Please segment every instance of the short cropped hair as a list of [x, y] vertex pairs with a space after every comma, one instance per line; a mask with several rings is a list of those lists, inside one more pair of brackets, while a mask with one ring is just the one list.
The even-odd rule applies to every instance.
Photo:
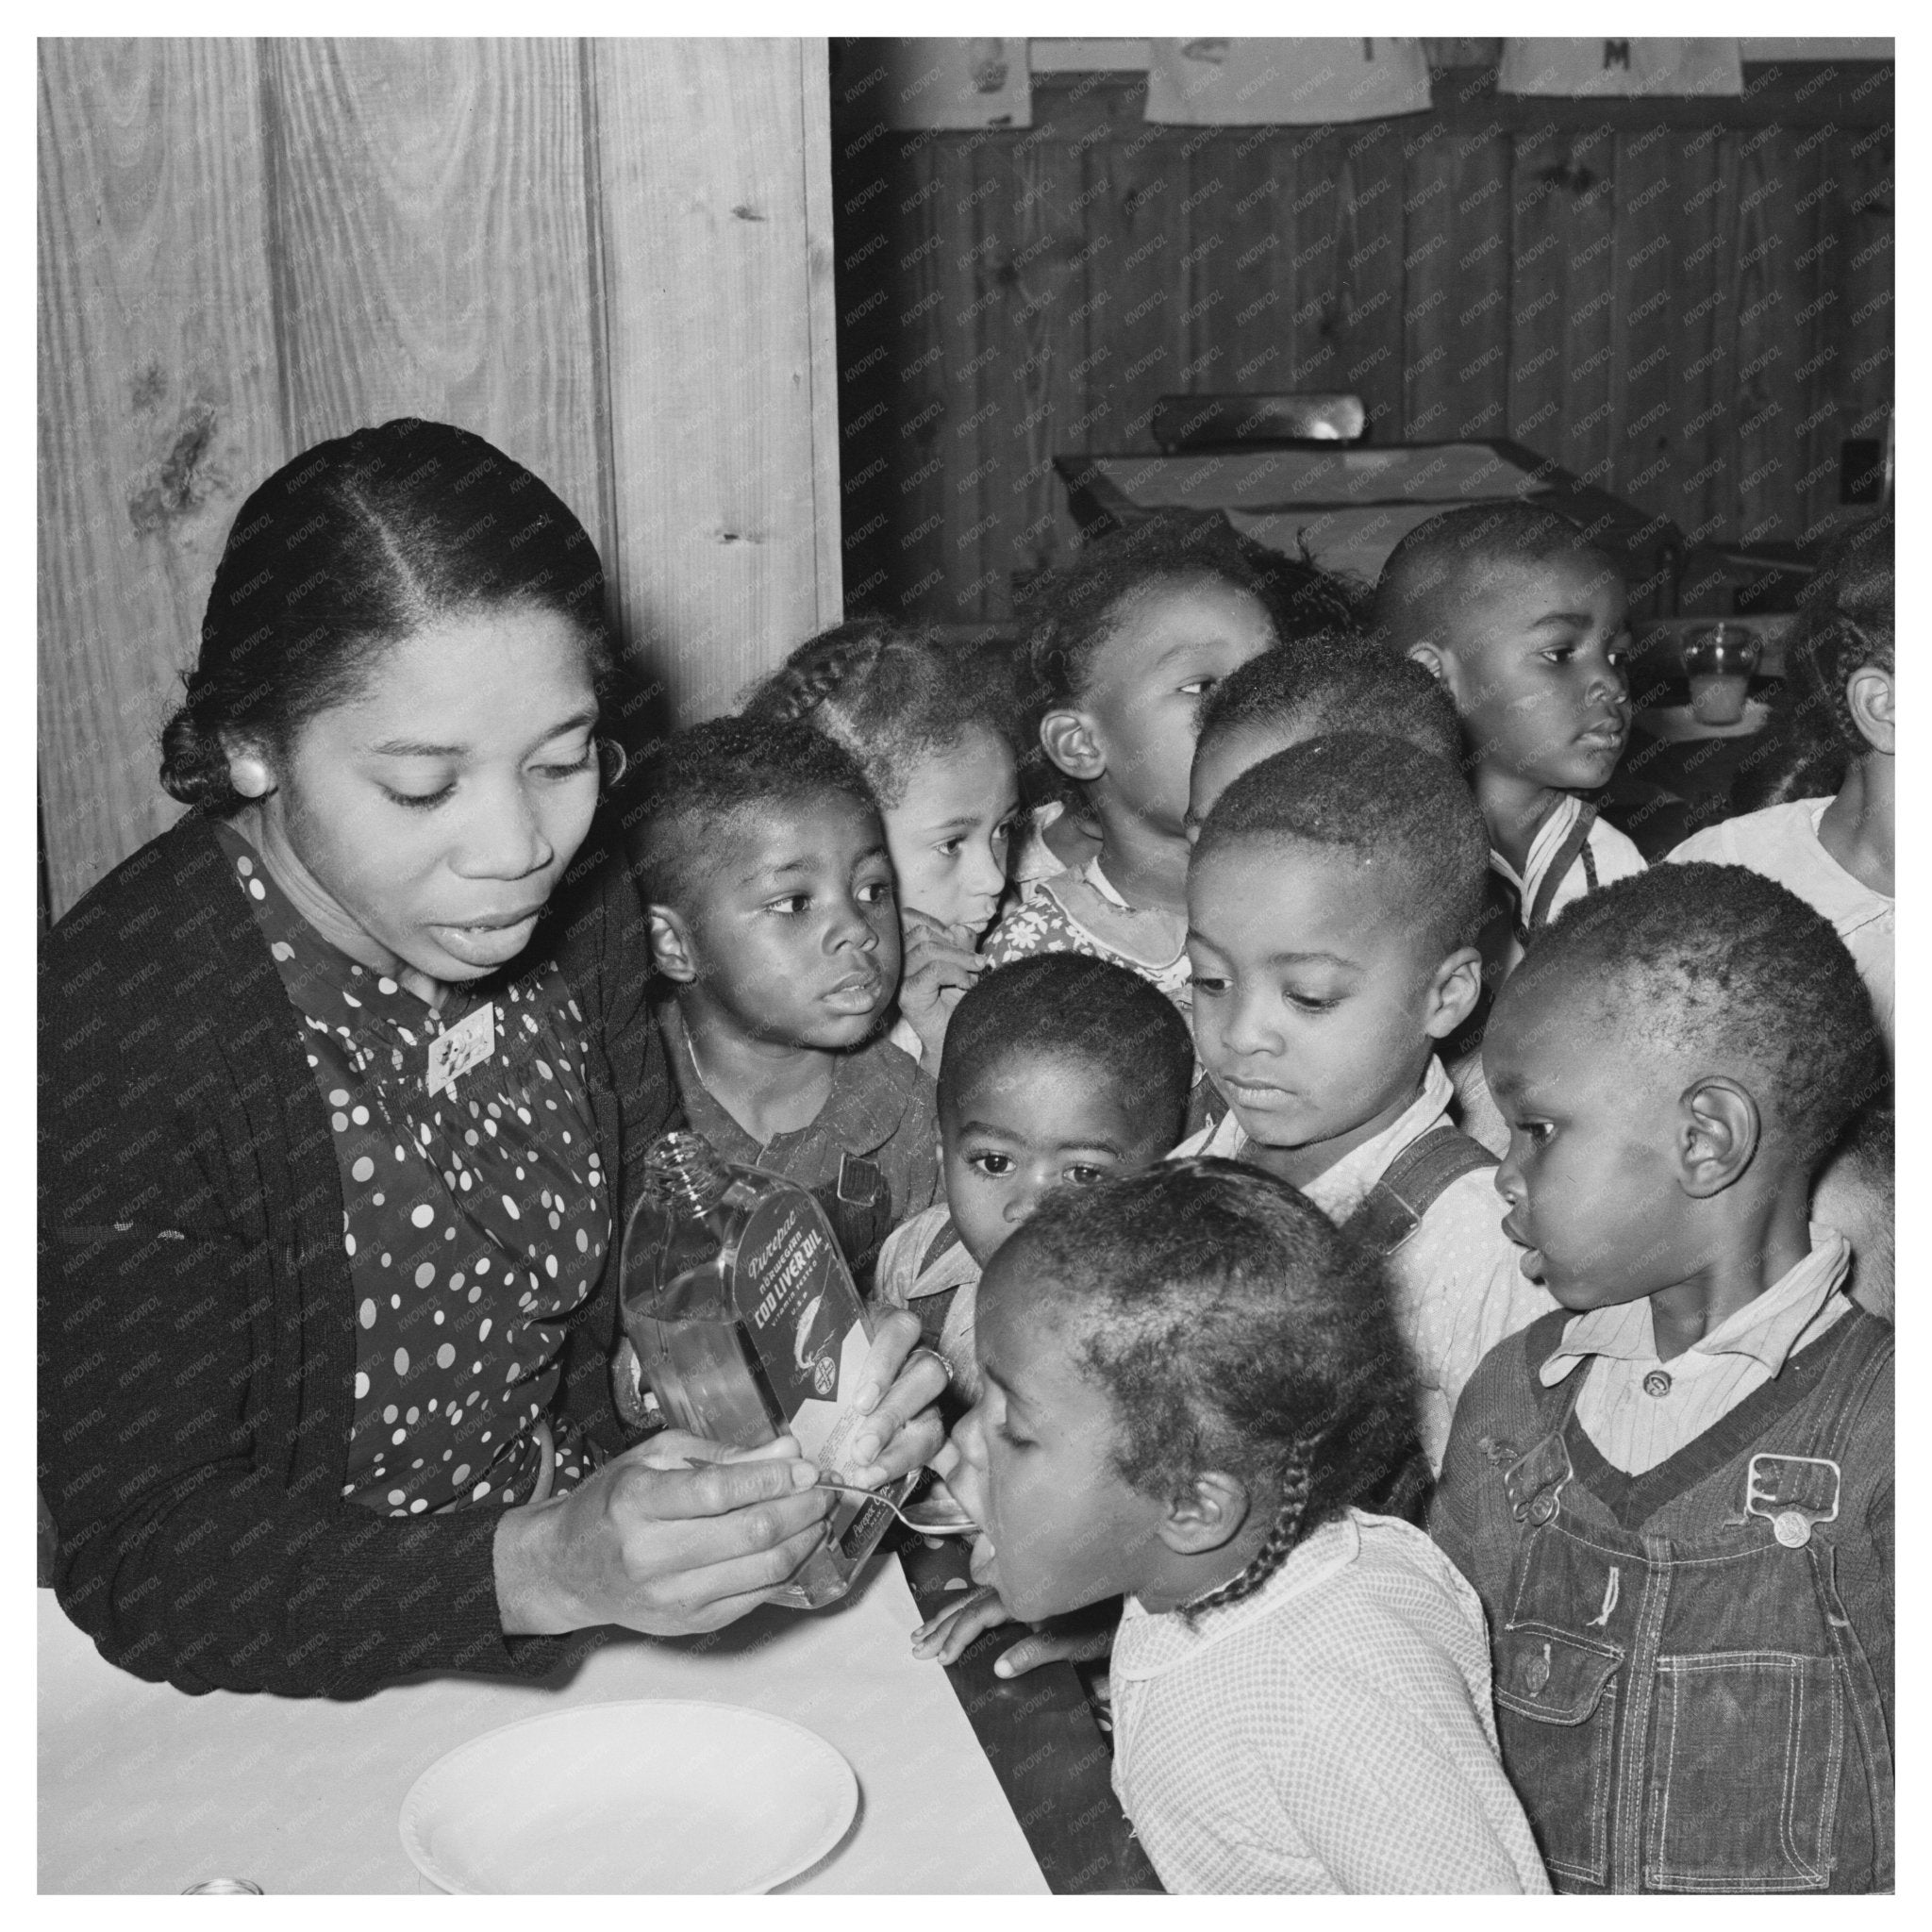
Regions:
[[1582, 1009], [1624, 1024], [1633, 1051], [1669, 1054], [1686, 1065], [1721, 1073], [1735, 1069], [1773, 1129], [1807, 1165], [1815, 1167], [1857, 1108], [1883, 1089], [1885, 1057], [1871, 1000], [1848, 950], [1828, 921], [1782, 885], [1743, 866], [1689, 862], [1661, 865], [1574, 901], [1541, 933], [1518, 970], [1527, 987], [1552, 984]]
[[1455, 707], [1443, 686], [1418, 663], [1379, 648], [1357, 632], [1330, 629], [1283, 644], [1248, 661], [1216, 686], [1202, 704], [1197, 745], [1204, 746], [1224, 735], [1252, 728], [1292, 728], [1302, 737], [1355, 732], [1400, 738], [1453, 765], [1460, 762], [1461, 740]]
[[1072, 1059], [1083, 1065], [1096, 1081], [1127, 1099], [1170, 1147], [1181, 1139], [1193, 1074], [1193, 1049], [1188, 1027], [1172, 1002], [1141, 976], [1111, 961], [1072, 952], [1031, 956], [986, 972], [960, 999], [947, 1024], [938, 1081], [942, 1117], [993, 1068], [1019, 1060]]
[[1889, 511], [1844, 532], [1826, 549], [1818, 573], [1802, 596], [1803, 613], [1799, 635], [1787, 654], [1802, 698], [1815, 698], [1844, 749], [1856, 758], [1869, 749], [1852, 716], [1845, 692], [1849, 678], [1867, 665], [1895, 673], [1894, 516]]
[[1377, 1259], [1290, 1185], [1238, 1162], [1196, 1157], [1050, 1194], [1000, 1251], [1000, 1268], [1024, 1267], [1034, 1307], [1052, 1310], [1068, 1324], [1075, 1363], [1106, 1392], [1117, 1417], [1112, 1457], [1124, 1480], [1142, 1494], [1179, 1501], [1200, 1473], [1218, 1469], [1250, 1485], [1279, 1484], [1282, 1503], [1268, 1542], [1247, 1572], [1215, 1598], [1226, 1602], [1249, 1593], [1317, 1526], [1381, 1490], [1413, 1450], [1412, 1372]]
[[903, 798], [912, 769], [924, 759], [951, 749], [976, 724], [1004, 737], [1004, 724], [966, 655], [946, 645], [933, 629], [874, 616], [859, 616], [820, 633], [796, 648], [778, 670], [755, 690], [742, 707], [746, 718], [805, 722], [843, 746], [858, 762], [881, 805], [895, 805]]
[[1474, 504], [1444, 511], [1416, 525], [1399, 541], [1384, 564], [1375, 591], [1372, 622], [1378, 641], [1399, 655], [1430, 637], [1447, 610], [1470, 594], [1487, 572], [1504, 564], [1533, 565], [1556, 558], [1581, 559], [1618, 574], [1619, 565], [1571, 519], [1555, 510], [1526, 502]]
[[1411, 920], [1444, 955], [1474, 942], [1485, 913], [1490, 848], [1487, 829], [1472, 793], [1453, 764], [1401, 739], [1354, 732], [1309, 739], [1265, 758], [1229, 782], [1202, 826], [1193, 862], [1199, 864], [1223, 848], [1248, 842], [1292, 841], [1345, 850], [1375, 860], [1385, 896], [1406, 908]]
[[830, 793], [848, 797], [875, 812], [877, 805], [858, 765], [843, 748], [801, 723], [756, 721], [735, 716], [708, 721], [673, 736], [649, 758], [643, 795], [624, 820], [632, 866], [645, 901], [683, 909], [714, 868], [734, 822], [762, 809], [793, 806]]
[[1078, 699], [1090, 686], [1095, 657], [1140, 595], [1180, 583], [1208, 578], [1252, 596], [1273, 624], [1274, 613], [1267, 591], [1224, 517], [1168, 510], [1082, 542], [1070, 563], [1039, 578], [1027, 594], [1028, 651], [1037, 704], [1042, 711]]

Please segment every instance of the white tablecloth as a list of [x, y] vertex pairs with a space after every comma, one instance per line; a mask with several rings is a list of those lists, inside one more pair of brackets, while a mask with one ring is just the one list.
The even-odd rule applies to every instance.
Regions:
[[429, 1676], [353, 1703], [215, 1692], [199, 1698], [142, 1681], [106, 1663], [45, 1590], [39, 1591], [39, 1869], [42, 1892], [175, 1892], [214, 1877], [249, 1878], [269, 1893], [432, 1891], [405, 1854], [396, 1824], [404, 1797], [419, 1774], [453, 1747], [504, 1724], [570, 1705], [650, 1697], [704, 1699], [763, 1709], [812, 1728], [847, 1757], [861, 1788], [858, 1816], [840, 1847], [783, 1890], [809, 1892], [1045, 1893], [1047, 1887], [942, 1669], [911, 1657], [908, 1633], [921, 1621], [895, 1559], [874, 1562], [858, 1592], [832, 1610], [808, 1614], [767, 1608], [709, 1638], [663, 1641], [616, 1637], [569, 1674], [541, 1684]]

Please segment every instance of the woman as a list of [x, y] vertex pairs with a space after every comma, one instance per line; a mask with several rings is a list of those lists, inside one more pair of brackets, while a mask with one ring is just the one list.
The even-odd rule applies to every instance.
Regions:
[[[644, 995], [648, 953], [637, 898], [612, 842], [588, 840], [599, 796], [598, 689], [611, 672], [597, 551], [550, 490], [477, 436], [406, 420], [311, 448], [258, 489], [238, 514], [209, 595], [198, 663], [163, 741], [162, 783], [194, 811], [105, 878], [49, 936], [42, 988], [41, 1483], [58, 1533], [58, 1599], [112, 1662], [181, 1687], [353, 1695], [424, 1668], [540, 1674], [562, 1659], [564, 1633], [610, 1623], [662, 1635], [715, 1628], [757, 1604], [818, 1544], [830, 1499], [789, 1444], [746, 1459], [675, 1433], [625, 1451], [608, 1394], [625, 1176], [675, 1107]], [[917, 1323], [882, 1323], [871, 1359], [874, 1480], [913, 1468], [938, 1445], [939, 1363], [908, 1359]]]

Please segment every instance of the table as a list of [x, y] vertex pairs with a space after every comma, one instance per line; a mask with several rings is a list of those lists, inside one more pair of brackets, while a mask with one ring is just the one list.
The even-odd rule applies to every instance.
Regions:
[[[981, 1636], [947, 1673], [1046, 1879], [1056, 1894], [1163, 1890], [1120, 1807], [1111, 1787], [1111, 1745], [1100, 1729], [1076, 1670], [1065, 1663], [1041, 1666], [1013, 1680], [994, 1674], [993, 1662], [1022, 1634], [1017, 1626], [1001, 1626]], [[967, 1547], [958, 1541], [907, 1549], [904, 1563], [923, 1617], [939, 1613], [952, 1591], [968, 1577]]]
[[105, 1662], [47, 1591], [38, 1591], [40, 1890], [173, 1893], [212, 1877], [250, 1878], [267, 1892], [432, 1892], [403, 1851], [396, 1818], [415, 1777], [460, 1741], [560, 1706], [644, 1697], [709, 1699], [762, 1708], [810, 1727], [846, 1755], [862, 1793], [856, 1824], [831, 1855], [780, 1890], [804, 1892], [1045, 1893], [1048, 1884], [946, 1673], [910, 1655], [909, 1634], [922, 1618], [896, 1560], [874, 1563], [845, 1603], [811, 1616], [768, 1607], [710, 1637], [660, 1641], [615, 1635], [574, 1669], [536, 1683], [425, 1674], [354, 1703], [216, 1692], [199, 1698], [140, 1680]]
[[1670, 608], [1683, 538], [1667, 517], [1647, 514], [1510, 440], [1494, 440], [1315, 448], [1293, 445], [1159, 456], [1088, 454], [1055, 458], [1074, 516], [1086, 531], [1125, 526], [1167, 506], [1223, 511], [1237, 530], [1270, 548], [1293, 556], [1304, 540], [1318, 563], [1374, 582], [1391, 549], [1410, 528], [1445, 508], [1482, 503], [1534, 500], [1579, 521], [1624, 568], [1635, 609]]

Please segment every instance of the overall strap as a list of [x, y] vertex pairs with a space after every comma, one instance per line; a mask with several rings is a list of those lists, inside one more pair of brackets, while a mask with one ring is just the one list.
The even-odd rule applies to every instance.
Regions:
[[1586, 802], [1580, 806], [1577, 818], [1546, 870], [1523, 925], [1518, 928], [1518, 938], [1525, 946], [1548, 924], [1551, 905], [1558, 886], [1580, 856], [1584, 861], [1587, 884], [1593, 891], [1597, 884], [1593, 856], [1588, 843], [1597, 817], [1596, 807]]
[[1839, 1520], [1846, 1485], [1844, 1464], [1854, 1424], [1874, 1384], [1891, 1367], [1895, 1341], [1890, 1324], [1859, 1309], [1840, 1320], [1839, 1333], [1813, 1345], [1833, 1352], [1806, 1405], [1810, 1414], [1789, 1448], [1765, 1447], [1750, 1455], [1744, 1482], [1744, 1518], [1762, 1518], [1786, 1548], [1803, 1548], [1816, 1529]]
[[1496, 1158], [1462, 1131], [1444, 1122], [1420, 1136], [1398, 1154], [1344, 1224], [1348, 1231], [1384, 1257], [1396, 1252], [1413, 1236], [1429, 1208], [1447, 1188], [1466, 1174], [1497, 1166]]
[[1896, 1351], [1892, 1324], [1856, 1307], [1853, 1313], [1840, 1319], [1835, 1352], [1813, 1394], [1813, 1416], [1799, 1452], [1807, 1456], [1842, 1461], [1851, 1428], [1875, 1382], [1891, 1367]]

